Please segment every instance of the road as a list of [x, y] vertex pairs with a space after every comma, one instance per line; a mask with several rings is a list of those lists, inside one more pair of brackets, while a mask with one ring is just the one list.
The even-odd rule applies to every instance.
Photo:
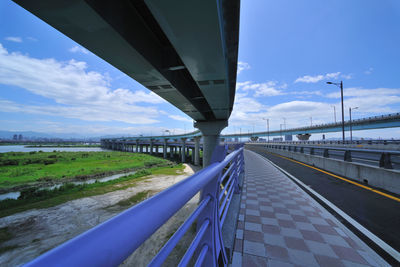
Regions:
[[[289, 160], [278, 155], [267, 152], [264, 147], [256, 147], [247, 148], [265, 157], [297, 178], [327, 199], [362, 225], [398, 251], [400, 251], [400, 201], [389, 198], [336, 178], [327, 174]], [[400, 196], [378, 189], [381, 191], [389, 194], [400, 200]]]

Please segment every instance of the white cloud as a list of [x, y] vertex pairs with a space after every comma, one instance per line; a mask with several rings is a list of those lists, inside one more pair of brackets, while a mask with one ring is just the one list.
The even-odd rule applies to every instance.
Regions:
[[372, 73], [374, 69], [373, 69], [371, 66], [368, 70], [364, 71], [364, 74], [368, 75], [372, 74]]
[[69, 49], [69, 51], [73, 53], [75, 53], [79, 52], [85, 54], [89, 54], [89, 51], [86, 49], [80, 46], [75, 46]]
[[334, 73], [328, 73], [324, 75], [318, 75], [314, 76], [306, 75], [302, 77], [297, 78], [295, 81], [295, 83], [301, 82], [306, 83], [316, 83], [323, 80], [328, 79], [336, 79], [339, 77], [340, 73], [341, 72], [336, 72]]
[[[287, 128], [300, 127], [310, 125], [310, 117], [312, 117], [313, 125], [333, 122], [334, 118], [332, 105], [336, 105], [336, 115], [338, 119], [340, 115], [340, 90], [337, 92], [329, 94], [326, 97], [335, 99], [335, 101], [292, 101], [276, 104], [271, 106], [267, 106], [244, 93], [237, 94], [232, 114], [229, 123], [230, 126], [226, 132], [238, 132], [238, 126], [245, 132], [249, 130], [251, 132], [254, 126], [256, 131], [265, 130], [266, 124], [264, 118], [269, 118], [270, 130], [278, 130], [285, 117]], [[398, 112], [396, 108], [400, 103], [400, 89], [379, 88], [375, 89], [347, 88], [344, 92], [345, 98], [344, 102], [345, 110], [345, 119], [348, 120], [348, 111], [349, 107], [360, 107], [354, 113], [354, 118], [366, 117], [378, 114], [384, 114]], [[303, 95], [313, 94], [322, 95], [321, 91], [301, 91], [299, 92], [288, 92], [288, 94]], [[239, 86], [249, 85], [251, 83], [243, 83]]]
[[119, 88], [112, 91], [106, 76], [94, 71], [88, 71], [86, 63], [73, 60], [66, 62], [60, 62], [53, 59], [38, 59], [17, 53], [9, 53], [0, 43], [0, 83], [24, 88], [32, 93], [54, 100], [56, 104], [44, 106], [40, 105], [25, 105], [3, 100], [0, 109], [4, 111], [61, 116], [69, 118], [76, 118], [89, 121], [118, 121], [135, 124], [157, 122], [158, 110], [154, 107], [137, 105], [137, 103], [143, 103], [156, 104], [165, 102], [162, 98], [151, 92], [140, 90], [133, 92], [127, 89]]
[[324, 75], [314, 75], [316, 76], [307, 75], [297, 78], [294, 83], [302, 82], [305, 83], [316, 83], [321, 81], [330, 79], [335, 80], [339, 78], [345, 79], [347, 80], [352, 78], [352, 74], [341, 74], [341, 72], [336, 72], [334, 73], [328, 73]]
[[239, 74], [244, 70], [250, 69], [250, 65], [248, 63], [239, 61], [237, 67], [237, 74]]
[[263, 83], [254, 83], [251, 81], [247, 81], [245, 82], [241, 82], [236, 85], [237, 90], [246, 91], [255, 91], [254, 95], [255, 97], [264, 96], [274, 96], [281, 95], [285, 94], [279, 89], [282, 89], [287, 88], [287, 84], [277, 85], [279, 84], [275, 81], [270, 81]]
[[194, 121], [191, 119], [183, 116], [177, 115], [168, 115], [168, 117], [170, 117], [172, 119], [185, 122], [189, 122], [191, 123]]
[[20, 43], [22, 42], [22, 38], [20, 37], [16, 37], [11, 36], [3, 38], [8, 41]]
[[38, 41], [36, 38], [32, 37], [27, 37], [28, 40], [36, 42], [37, 41]]
[[[386, 96], [393, 95], [400, 95], [400, 88], [377, 88], [373, 89], [355, 88], [345, 88], [343, 93], [345, 97], [366, 97], [373, 96], [377, 98], [385, 98]], [[326, 96], [329, 98], [340, 98], [340, 91], [332, 93], [331, 93]]]

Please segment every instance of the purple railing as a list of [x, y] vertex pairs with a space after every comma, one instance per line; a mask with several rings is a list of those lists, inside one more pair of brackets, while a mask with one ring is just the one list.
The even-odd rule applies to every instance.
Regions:
[[215, 266], [228, 264], [221, 233], [221, 229], [225, 219], [234, 193], [239, 193], [239, 185], [238, 178], [244, 167], [243, 147], [237, 147], [237, 149], [226, 156], [227, 147], [217, 150], [212, 157], [220, 159], [193, 175], [101, 224], [55, 248], [26, 264], [28, 266], [117, 266], [130, 256], [135, 250], [194, 196], [199, 192], [201, 193], [199, 205], [174, 234], [148, 265], [153, 266], [160, 266], [165, 260], [179, 241], [195, 221], [197, 222], [197, 232], [191, 244], [180, 261], [179, 266], [185, 266], [190, 262], [195, 262], [195, 266]]

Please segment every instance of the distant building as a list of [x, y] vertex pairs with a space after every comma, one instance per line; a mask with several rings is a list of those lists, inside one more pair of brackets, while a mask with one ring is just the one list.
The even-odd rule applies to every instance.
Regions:
[[281, 137], [274, 137], [273, 140], [275, 142], [279, 142], [283, 141], [283, 138]]
[[20, 141], [24, 140], [23, 139], [23, 135], [21, 134], [19, 134], [18, 139]]
[[13, 140], [16, 141], [18, 140], [18, 135], [16, 134], [13, 135]]

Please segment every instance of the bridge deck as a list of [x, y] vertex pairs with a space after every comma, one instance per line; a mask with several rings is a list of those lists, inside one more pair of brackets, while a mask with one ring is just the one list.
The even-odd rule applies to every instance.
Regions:
[[296, 184], [273, 166], [261, 156], [253, 152], [245, 150], [245, 156], [246, 170], [235, 242], [232, 266], [379, 266], [387, 265], [381, 258], [337, 220], [324, 208], [308, 195]]

